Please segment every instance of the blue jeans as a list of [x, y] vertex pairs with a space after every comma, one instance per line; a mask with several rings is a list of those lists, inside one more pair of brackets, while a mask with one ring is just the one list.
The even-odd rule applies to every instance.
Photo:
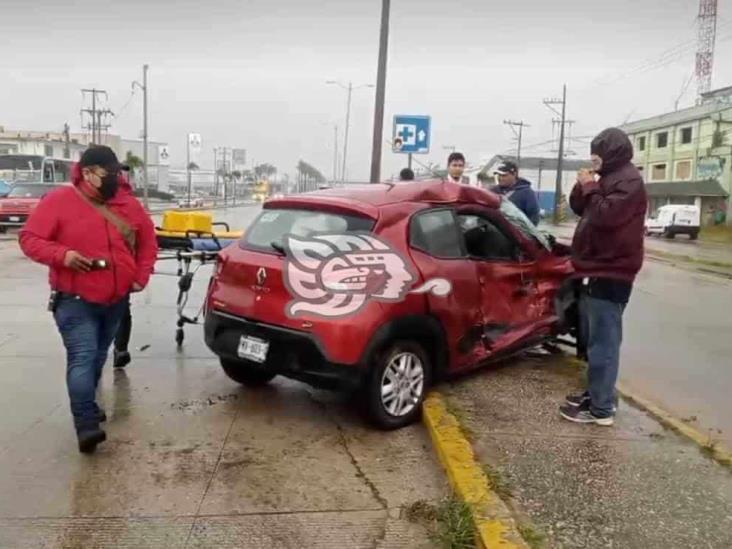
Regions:
[[99, 409], [95, 401], [96, 391], [108, 353], [129, 300], [127, 298], [113, 305], [100, 305], [89, 303], [79, 298], [64, 296], [59, 299], [54, 315], [55, 320], [67, 352], [67, 385], [72, 413], [77, 432], [98, 428], [98, 417]]
[[583, 294], [580, 300], [580, 310], [583, 324], [582, 328], [587, 339], [587, 351], [589, 368], [588, 372], [590, 401], [590, 411], [597, 417], [609, 417], [614, 415], [616, 393], [615, 389], [619, 371], [619, 358], [622, 339], [622, 317], [626, 304], [596, 298]]

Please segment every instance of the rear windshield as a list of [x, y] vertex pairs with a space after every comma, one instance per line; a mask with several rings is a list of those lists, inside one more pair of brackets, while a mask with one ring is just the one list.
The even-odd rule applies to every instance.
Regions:
[[308, 210], [292, 209], [265, 209], [245, 233], [245, 242], [248, 248], [255, 248], [264, 251], [271, 251], [282, 246], [284, 237], [289, 234], [301, 237], [308, 237], [315, 234], [369, 232], [374, 224], [374, 220], [358, 216]]
[[34, 185], [14, 185], [7, 197], [16, 198], [39, 198], [55, 188], [56, 186], [36, 184]]

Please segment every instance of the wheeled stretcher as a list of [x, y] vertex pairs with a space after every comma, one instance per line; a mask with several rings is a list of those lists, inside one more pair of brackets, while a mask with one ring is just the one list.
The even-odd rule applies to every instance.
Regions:
[[[202, 266], [214, 263], [221, 250], [241, 237], [243, 231], [232, 231], [227, 223], [214, 223], [209, 212], [190, 212], [168, 211], [164, 213], [162, 227], [156, 227], [156, 235], [159, 248], [158, 261], [177, 261], [177, 268], [175, 272], [155, 271], [155, 274], [163, 276], [173, 276], [178, 278], [177, 313], [175, 340], [178, 347], [182, 346], [185, 337], [184, 328], [186, 324], [198, 324], [203, 310], [203, 303], [194, 316], [186, 315], [186, 308], [195, 275]], [[224, 230], [214, 230], [217, 226]]]

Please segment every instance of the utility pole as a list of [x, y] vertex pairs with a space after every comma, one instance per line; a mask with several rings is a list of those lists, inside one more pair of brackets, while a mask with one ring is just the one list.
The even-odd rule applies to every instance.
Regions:
[[188, 208], [191, 208], [191, 188], [192, 184], [191, 177], [191, 169], [190, 164], [191, 166], [190, 155], [190, 134], [187, 139], [187, 160], [186, 164], [187, 176], [188, 203]]
[[227, 206], [228, 194], [228, 173], [226, 161], [227, 152], [227, 148], [225, 146], [222, 150], [223, 154], [223, 173], [224, 195], [224, 205]]
[[522, 121], [503, 120], [503, 124], [510, 126], [516, 137], [518, 141], [517, 150], [517, 166], [520, 172], [522, 138], [523, 128], [531, 126]]
[[213, 167], [214, 165], [214, 195], [218, 200], [219, 192], [218, 168], [217, 148], [213, 148], [214, 160]]
[[351, 103], [353, 86], [349, 80], [348, 89], [347, 108], [344, 141], [343, 164], [341, 174], [341, 178], [344, 183], [346, 178], [346, 171], [347, 155], [349, 132]]
[[70, 159], [70, 128], [68, 123], [65, 122], [63, 131], [64, 137], [64, 159]]
[[[91, 144], [101, 144], [102, 120], [102, 116], [105, 116], [113, 114], [109, 109], [97, 110], [97, 96], [103, 96], [108, 99], [107, 91], [93, 88], [91, 89], [81, 89], [84, 98], [87, 94], [91, 94], [91, 98], [92, 104], [91, 108], [85, 108], [81, 110], [82, 115], [84, 112], [90, 116], [91, 122], [86, 126], [91, 132]], [[105, 129], [109, 127], [109, 125], [104, 125]]]
[[146, 209], [149, 209], [148, 184], [148, 95], [147, 74], [149, 66], [146, 64], [143, 65], [143, 83], [141, 84], [136, 81], [132, 83], [132, 88], [139, 87], [143, 93], [143, 174], [144, 204]]
[[390, 0], [382, 0], [382, 6], [378, 63], [377, 76], [377, 85], [375, 102], [371, 168], [371, 175], [370, 179], [371, 183], [376, 183], [380, 181], [381, 177], [381, 168], [383, 133], [386, 76], [387, 67], [390, 9]]
[[562, 188], [565, 132], [566, 118], [566, 83], [563, 87], [563, 95], [561, 100], [557, 99], [545, 99], [544, 104], [551, 110], [557, 114], [560, 114], [552, 105], [562, 104], [561, 113], [559, 147], [558, 153], [554, 203], [554, 223], [558, 224], [560, 220]]
[[338, 153], [338, 126], [334, 124], [334, 150], [333, 173], [333, 185], [337, 180], [337, 175]]
[[362, 88], [374, 88], [372, 84], [359, 85], [354, 87], [350, 80], [347, 86], [338, 81], [328, 80], [325, 84], [332, 85], [337, 85], [347, 91], [347, 98], [346, 121], [344, 137], [343, 163], [341, 176], [341, 180], [345, 183], [346, 174], [347, 158], [348, 140], [349, 136], [350, 116], [352, 92]]

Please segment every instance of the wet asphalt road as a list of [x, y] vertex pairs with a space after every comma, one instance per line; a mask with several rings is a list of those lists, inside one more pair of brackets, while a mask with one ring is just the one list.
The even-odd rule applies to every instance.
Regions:
[[[732, 297], [732, 278], [725, 276], [705, 273], [703, 266], [654, 259], [651, 254], [656, 251], [705, 260], [732, 264], [732, 246], [712, 243], [693, 242], [683, 237], [671, 241], [653, 237], [646, 239], [647, 254], [643, 268], [636, 281], [633, 294], [624, 318], [624, 341], [622, 349], [621, 379], [628, 387], [709, 435], [711, 441], [723, 442], [728, 448], [732, 446]], [[560, 238], [571, 238], [573, 227], [547, 227]]]
[[[369, 429], [345, 396], [318, 391], [301, 384], [279, 379], [261, 390], [245, 389], [227, 378], [202, 340], [201, 327], [187, 326], [184, 349], [177, 351], [174, 343], [176, 279], [157, 275], [147, 290], [133, 298], [132, 364], [124, 371], [105, 370], [99, 399], [108, 414], [108, 439], [92, 457], [78, 454], [65, 392], [63, 347], [46, 307], [47, 290], [45, 269], [24, 259], [12, 239], [0, 243], [0, 371], [0, 495], [0, 548], [57, 548], [128, 547], [132, 548], [235, 547], [431, 547], [426, 531], [402, 518], [402, 507], [420, 500], [436, 502], [447, 494], [444, 475], [434, 459], [427, 434], [421, 425], [388, 434]], [[216, 213], [216, 218], [231, 222], [232, 228], [244, 226], [258, 210], [252, 207]], [[201, 304], [208, 277], [205, 267], [196, 275], [188, 312], [193, 315]], [[159, 269], [174, 270], [172, 263]]]

